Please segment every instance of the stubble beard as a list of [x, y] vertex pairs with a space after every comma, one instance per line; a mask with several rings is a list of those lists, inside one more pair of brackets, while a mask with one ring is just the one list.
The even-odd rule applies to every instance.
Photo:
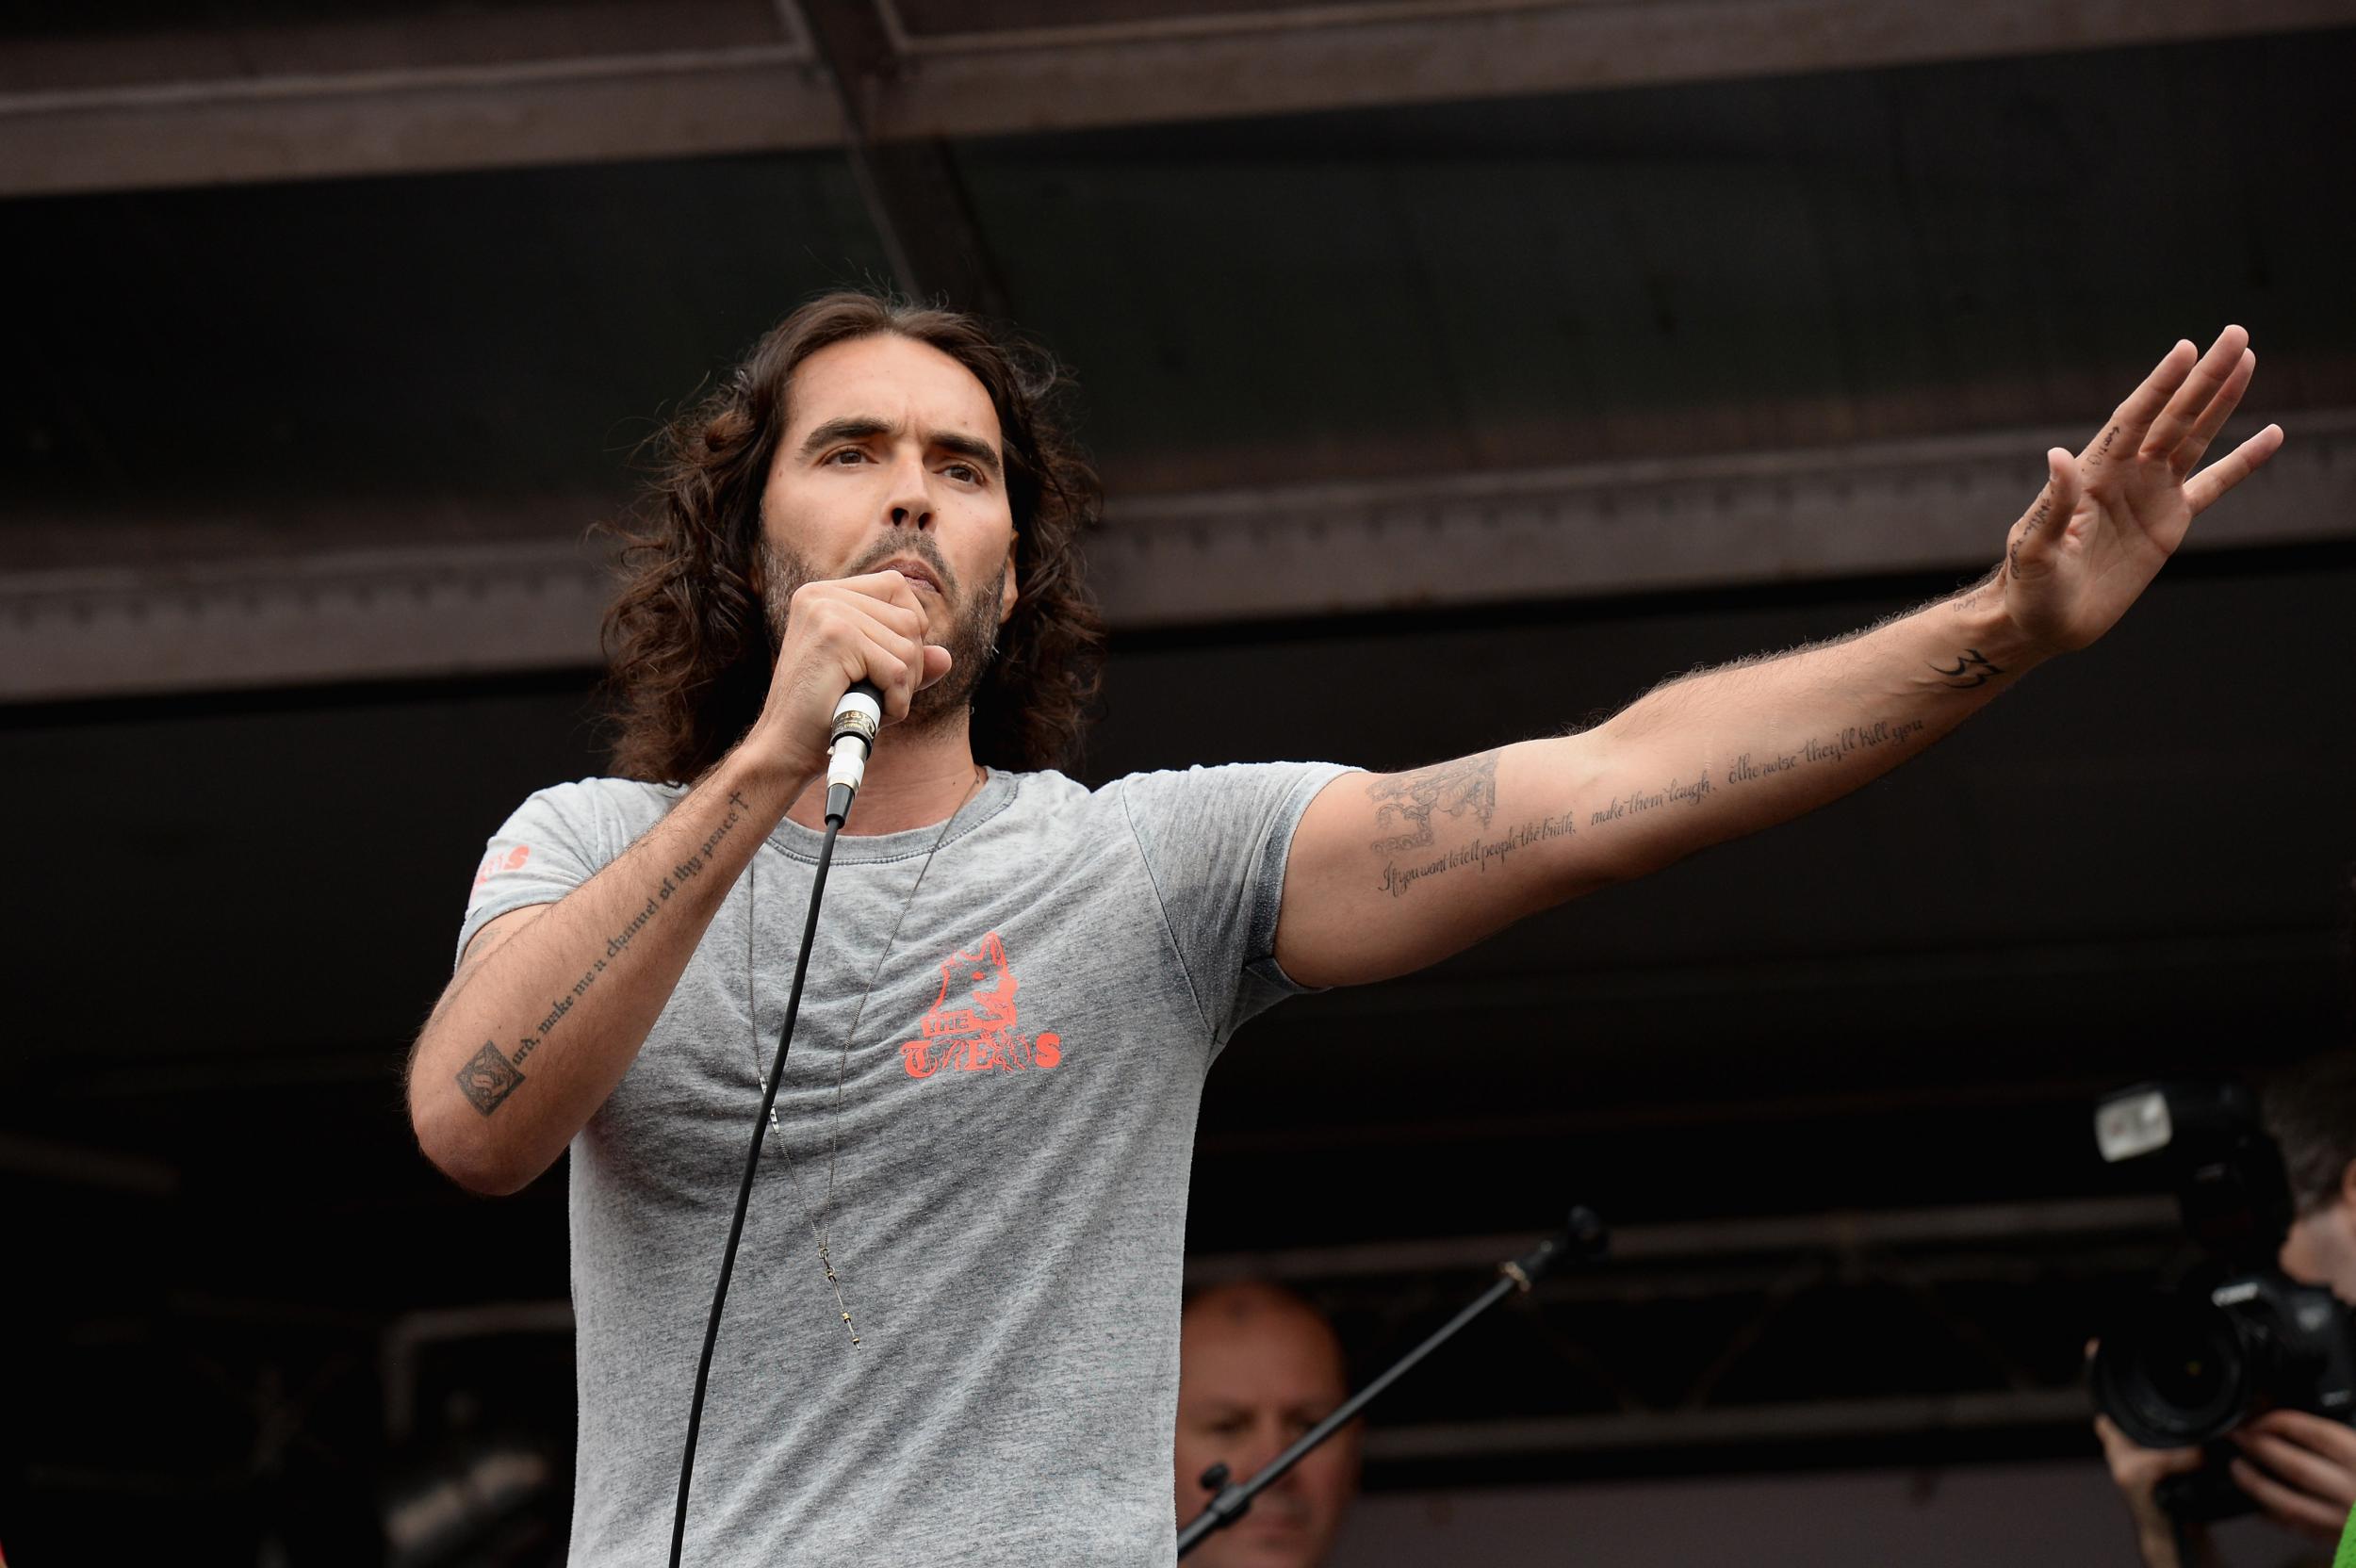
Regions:
[[[898, 541], [875, 553], [875, 564], [895, 555], [921, 558], [942, 580], [946, 628], [937, 611], [925, 634], [928, 641], [949, 649], [953, 665], [941, 679], [914, 694], [905, 727], [919, 733], [969, 723], [974, 694], [995, 658], [999, 606], [1007, 567], [1004, 561], [989, 581], [958, 599], [947, 567], [924, 543], [912, 546]], [[764, 605], [773, 650], [783, 645], [793, 593], [816, 577], [799, 552], [763, 540], [760, 547]], [[863, 563], [842, 575], [857, 577], [875, 568]]]

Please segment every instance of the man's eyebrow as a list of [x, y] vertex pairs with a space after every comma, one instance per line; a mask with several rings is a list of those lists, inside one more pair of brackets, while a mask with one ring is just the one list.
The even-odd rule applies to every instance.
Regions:
[[986, 468], [995, 478], [1002, 474], [1002, 466], [998, 453], [990, 444], [978, 437], [953, 432], [940, 432], [930, 436], [930, 445], [942, 450], [971, 459]]
[[[898, 424], [871, 416], [853, 416], [829, 420], [815, 428], [799, 447], [799, 457], [806, 461], [837, 442], [861, 442], [881, 435], [897, 435], [902, 428]], [[928, 436], [929, 447], [976, 462], [995, 478], [1003, 475], [1002, 462], [995, 448], [980, 437], [955, 432], [937, 432]]]
[[1203, 1420], [1222, 1419], [1239, 1414], [1249, 1414], [1254, 1407], [1248, 1402], [1223, 1397], [1214, 1396], [1190, 1403], [1183, 1413], [1195, 1419]]
[[860, 441], [895, 433], [898, 428], [895, 424], [872, 416], [848, 416], [829, 420], [813, 429], [799, 448], [799, 455], [805, 459], [814, 455], [822, 449], [843, 441]]

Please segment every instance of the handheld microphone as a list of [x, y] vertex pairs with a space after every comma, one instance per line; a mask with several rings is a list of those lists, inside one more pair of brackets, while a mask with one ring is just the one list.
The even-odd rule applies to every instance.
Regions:
[[863, 779], [864, 767], [872, 750], [882, 714], [879, 690], [864, 678], [850, 687], [835, 707], [830, 730], [826, 819], [839, 827], [846, 817], [853, 799]]

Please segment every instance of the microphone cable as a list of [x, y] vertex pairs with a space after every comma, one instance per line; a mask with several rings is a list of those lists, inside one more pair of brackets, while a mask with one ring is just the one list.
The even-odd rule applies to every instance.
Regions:
[[698, 1360], [683, 1451], [669, 1557], [670, 1568], [679, 1568], [695, 1456], [716, 1337], [746, 1215], [763, 1139], [792, 1041], [823, 895], [843, 815], [829, 814], [818, 855], [802, 939], [794, 972], [785, 1018], [744, 1164]]

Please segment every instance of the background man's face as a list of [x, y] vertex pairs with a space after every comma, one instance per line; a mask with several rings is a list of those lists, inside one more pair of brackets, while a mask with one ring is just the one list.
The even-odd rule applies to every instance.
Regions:
[[2338, 1199], [2296, 1219], [2278, 1255], [2278, 1266], [2295, 1279], [2326, 1286], [2344, 1301], [2356, 1305], [2356, 1162], [2344, 1174]]
[[1016, 602], [1011, 565], [1014, 531], [1004, 475], [1002, 431], [987, 391], [969, 370], [931, 346], [887, 334], [831, 345], [810, 355], [795, 369], [787, 426], [762, 489], [762, 594], [773, 627], [781, 636], [792, 592], [805, 581], [859, 575], [903, 562], [935, 580], [917, 588], [928, 614], [927, 640], [950, 648], [951, 674], [918, 696], [911, 717], [920, 720], [964, 710], [990, 659], [996, 631]]
[[[1201, 1474], [1216, 1462], [1229, 1464], [1234, 1480], [1245, 1479], [1343, 1401], [1349, 1393], [1341, 1350], [1327, 1324], [1297, 1300], [1266, 1287], [1243, 1285], [1209, 1290], [1190, 1304], [1184, 1317], [1175, 1464], [1176, 1514], [1180, 1525], [1194, 1519], [1210, 1494], [1198, 1484]], [[1243, 1520], [1214, 1535], [1186, 1560], [1212, 1568], [1311, 1568], [1329, 1552], [1358, 1476], [1358, 1428], [1353, 1422], [1256, 1499]]]

